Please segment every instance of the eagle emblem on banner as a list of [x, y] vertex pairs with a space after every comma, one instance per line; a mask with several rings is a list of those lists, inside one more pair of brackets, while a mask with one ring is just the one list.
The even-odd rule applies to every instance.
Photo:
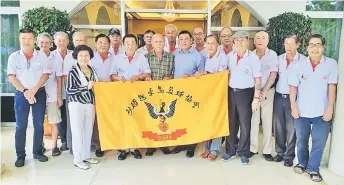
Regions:
[[174, 115], [177, 101], [177, 99], [174, 99], [168, 106], [166, 111], [165, 109], [166, 103], [162, 101], [160, 103], [160, 107], [157, 108], [152, 105], [151, 103], [145, 102], [144, 102], [147, 107], [148, 111], [150, 115], [153, 119], [160, 119], [159, 128], [159, 130], [165, 133], [169, 130], [169, 127], [167, 123], [166, 122], [166, 117], [169, 118], [173, 116]]

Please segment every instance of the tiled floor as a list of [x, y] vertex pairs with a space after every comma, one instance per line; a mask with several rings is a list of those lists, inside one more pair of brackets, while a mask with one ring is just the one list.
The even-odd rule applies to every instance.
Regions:
[[[83, 171], [73, 166], [72, 157], [67, 151], [58, 157], [51, 157], [51, 151], [46, 152], [50, 160], [46, 163], [42, 163], [34, 161], [30, 153], [32, 146], [32, 128], [28, 128], [27, 147], [28, 154], [26, 164], [23, 168], [18, 168], [14, 167], [15, 156], [14, 145], [14, 128], [6, 127], [1, 127], [1, 162], [5, 162], [6, 166], [1, 178], [1, 185], [108, 185], [197, 185], [301, 185], [310, 185], [314, 184], [321, 185], [344, 185], [344, 178], [337, 176], [327, 170], [328, 146], [326, 150], [321, 171], [325, 179], [325, 182], [317, 183], [313, 183], [306, 174], [302, 175], [295, 174], [292, 169], [284, 167], [282, 163], [266, 162], [261, 155], [252, 158], [249, 165], [245, 166], [241, 164], [239, 158], [235, 158], [228, 162], [217, 160], [213, 162], [201, 159], [199, 156], [203, 146], [199, 145], [195, 157], [191, 159], [186, 158], [184, 152], [176, 155], [172, 155], [164, 156], [159, 150], [153, 157], [145, 157], [141, 160], [137, 160], [130, 156], [124, 161], [117, 161], [117, 152], [114, 151], [106, 153], [105, 157], [101, 158], [101, 164], [93, 165], [90, 170]], [[49, 147], [50, 140], [46, 140], [46, 146]], [[146, 151], [142, 150], [143, 155]]]

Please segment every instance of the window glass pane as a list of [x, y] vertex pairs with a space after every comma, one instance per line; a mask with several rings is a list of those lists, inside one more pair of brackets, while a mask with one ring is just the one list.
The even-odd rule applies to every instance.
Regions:
[[318, 33], [325, 37], [326, 41], [325, 55], [334, 59], [338, 60], [340, 39], [342, 19], [328, 19], [322, 18], [320, 19], [312, 19], [312, 33], [314, 34]]
[[248, 10], [238, 3], [234, 1], [230, 1], [226, 2], [225, 1], [221, 1], [218, 6], [216, 6], [215, 12], [212, 16], [211, 21], [211, 26], [214, 27], [221, 27], [225, 26], [236, 27], [259, 27], [262, 25]]
[[20, 48], [19, 43], [19, 37], [18, 33], [19, 25], [18, 15], [1, 15], [1, 28], [7, 28], [5, 29], [1, 29], [1, 67], [1, 92], [4, 93], [13, 93], [15, 89], [14, 88], [8, 81], [7, 74], [7, 64], [9, 55]]
[[19, 0], [1, 0], [1, 7], [19, 7], [20, 5], [20, 4]]
[[325, 0], [327, 1], [321, 0], [322, 1], [316, 0], [309, 0], [307, 1], [306, 10], [309, 11], [343, 11], [344, 3], [344, 1], [342, 0]]

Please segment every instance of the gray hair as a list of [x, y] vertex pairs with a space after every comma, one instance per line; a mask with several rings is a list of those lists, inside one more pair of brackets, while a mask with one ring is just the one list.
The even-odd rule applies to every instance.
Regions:
[[45, 37], [49, 39], [51, 43], [53, 42], [53, 38], [49, 33], [45, 32], [41, 33], [38, 35], [36, 41], [38, 46], [38, 43], [41, 37]]
[[69, 41], [69, 37], [67, 33], [60, 31], [58, 32], [56, 32], [53, 37], [54, 37], [54, 40], [56, 40], [56, 37], [59, 36], [63, 36], [67, 38]]

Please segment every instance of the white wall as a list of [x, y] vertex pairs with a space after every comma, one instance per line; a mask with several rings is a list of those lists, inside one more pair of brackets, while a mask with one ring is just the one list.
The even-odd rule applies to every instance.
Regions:
[[268, 22], [268, 19], [277, 15], [285, 12], [289, 12], [304, 13], [306, 10], [306, 0], [292, 1], [293, 0], [288, 1], [284, 0], [280, 0], [260, 1], [249, 0], [244, 2], [249, 5], [252, 9], [258, 13], [261, 18], [267, 22]]

